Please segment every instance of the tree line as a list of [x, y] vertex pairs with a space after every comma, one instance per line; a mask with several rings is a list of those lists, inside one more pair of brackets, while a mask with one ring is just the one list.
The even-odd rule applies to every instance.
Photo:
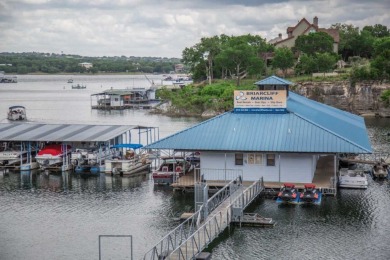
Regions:
[[237, 85], [240, 85], [240, 79], [251, 76], [257, 78], [261, 75], [272, 74], [277, 70], [281, 70], [285, 76], [289, 69], [293, 69], [295, 75], [310, 75], [315, 72], [329, 72], [335, 70], [337, 61], [342, 60], [354, 67], [350, 70], [350, 76], [357, 80], [372, 79], [382, 80], [390, 78], [390, 32], [387, 26], [379, 24], [372, 26], [366, 26], [361, 30], [353, 25], [343, 24], [334, 24], [331, 28], [338, 29], [340, 37], [338, 53], [333, 53], [333, 38], [325, 32], [315, 32], [297, 37], [294, 48], [276, 48], [258, 35], [227, 36], [223, 34], [219, 36], [201, 38], [200, 42], [191, 47], [185, 48], [182, 53], [182, 60], [189, 68], [195, 79], [202, 80], [206, 79], [210, 82], [214, 79], [235, 78]]
[[[273, 73], [280, 69], [285, 75], [289, 69], [293, 69], [295, 75], [310, 75], [314, 72], [330, 72], [336, 68], [336, 62], [341, 60], [349, 64], [342, 75], [352, 82], [363, 80], [388, 80], [390, 73], [390, 36], [388, 28], [382, 25], [366, 26], [361, 30], [351, 25], [336, 24], [331, 27], [339, 30], [340, 36], [338, 53], [333, 52], [333, 38], [324, 32], [317, 32], [299, 36], [296, 41], [294, 49], [276, 48], [260, 36], [252, 35], [230, 36], [224, 35], [202, 38], [194, 46], [185, 48], [182, 53], [182, 61], [186, 64], [193, 75], [193, 78], [204, 83], [196, 86], [186, 86], [180, 90], [172, 91], [163, 88], [158, 90], [158, 96], [171, 102], [169, 113], [179, 115], [188, 115], [195, 116], [200, 115], [207, 111], [218, 114], [233, 109], [233, 103], [232, 97], [234, 90], [244, 89], [249, 90], [254, 89], [253, 80]], [[386, 91], [379, 97], [384, 103], [390, 104], [390, 91]]]
[[[126, 72], [133, 73], [168, 73], [175, 69], [175, 64], [181, 63], [179, 58], [140, 57], [127, 57], [123, 56], [119, 57], [109, 57], [105, 56], [101, 57], [86, 57], [78, 55], [72, 55], [48, 53], [27, 52], [25, 53], [0, 53], [0, 71], [7, 73], [27, 74], [28, 73], [49, 73], [53, 74], [60, 73], [122, 73]], [[93, 67], [88, 69], [78, 64], [83, 62], [88, 62], [93, 64]]]

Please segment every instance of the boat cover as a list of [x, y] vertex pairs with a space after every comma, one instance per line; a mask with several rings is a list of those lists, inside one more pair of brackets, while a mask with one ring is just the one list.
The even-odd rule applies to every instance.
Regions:
[[137, 149], [143, 147], [143, 145], [139, 144], [134, 144], [131, 143], [127, 144], [119, 144], [111, 146], [111, 148], [126, 148]]

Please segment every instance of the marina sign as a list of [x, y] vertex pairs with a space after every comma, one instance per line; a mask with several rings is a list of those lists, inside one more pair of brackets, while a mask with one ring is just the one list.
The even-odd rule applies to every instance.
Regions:
[[234, 112], [247, 113], [285, 113], [287, 104], [286, 99], [287, 94], [285, 90], [243, 90], [239, 91], [235, 90], [234, 93]]

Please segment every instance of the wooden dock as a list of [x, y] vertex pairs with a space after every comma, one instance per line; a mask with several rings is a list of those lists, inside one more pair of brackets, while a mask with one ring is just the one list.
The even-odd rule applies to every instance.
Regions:
[[241, 226], [261, 227], [273, 227], [277, 224], [276, 223], [272, 218], [269, 218], [263, 217], [256, 213], [245, 213], [241, 221], [232, 221], [233, 224]]

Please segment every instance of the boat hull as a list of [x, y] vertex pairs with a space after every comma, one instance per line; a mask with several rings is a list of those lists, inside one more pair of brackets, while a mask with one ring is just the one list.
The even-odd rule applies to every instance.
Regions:
[[126, 160], [106, 160], [105, 165], [105, 173], [111, 174], [114, 175], [130, 175], [143, 171], [150, 169], [150, 166], [151, 162], [149, 161]]
[[174, 174], [153, 174], [153, 178], [154, 184], [161, 185], [169, 185], [173, 183], [174, 181]]
[[300, 200], [300, 192], [296, 192], [296, 196], [297, 197], [293, 198], [289, 196], [288, 197], [286, 196], [279, 196], [276, 200], [277, 203], [288, 204], [299, 204]]
[[304, 194], [303, 197], [300, 198], [299, 202], [302, 204], [311, 204], [320, 205], [322, 200], [322, 192], [317, 192], [318, 198], [314, 198], [314, 197], [310, 195], [308, 196]]
[[368, 187], [368, 180], [367, 175], [360, 171], [351, 170], [346, 168], [342, 168], [339, 173], [338, 182], [338, 186], [341, 188], [363, 189], [367, 189]]

